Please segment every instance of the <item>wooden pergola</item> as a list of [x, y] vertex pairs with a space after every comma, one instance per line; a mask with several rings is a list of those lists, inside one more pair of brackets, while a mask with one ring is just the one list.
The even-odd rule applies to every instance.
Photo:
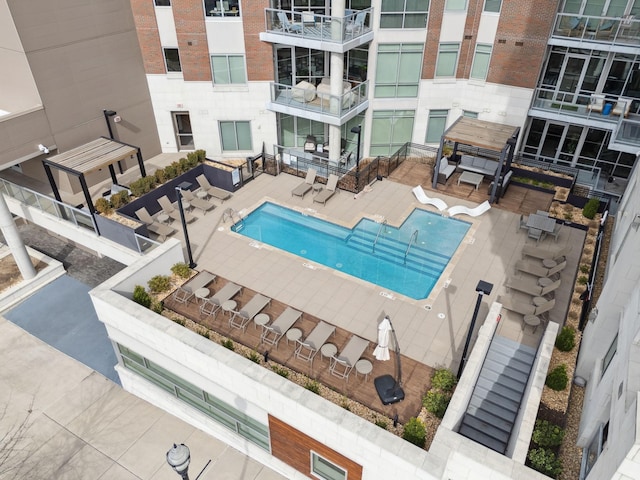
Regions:
[[[446, 142], [454, 143], [453, 155], [457, 153], [458, 145], [466, 145], [499, 153], [498, 180], [504, 171], [510, 168], [515, 148], [521, 127], [502, 124], [461, 116], [443, 133], [440, 144], [432, 182], [432, 187], [437, 190], [437, 181], [440, 161], [443, 155], [443, 148]], [[499, 181], [494, 181], [490, 196], [489, 202], [494, 203]]]
[[85, 197], [88, 208], [93, 215], [95, 210], [86, 182], [85, 175], [96, 171], [107, 166], [113, 183], [117, 185], [117, 178], [113, 165], [130, 157], [137, 156], [140, 171], [142, 176], [146, 175], [140, 148], [105, 137], [101, 137], [93, 141], [46, 159], [42, 161], [56, 200], [61, 201], [59, 191], [51, 171], [52, 167], [78, 177]]

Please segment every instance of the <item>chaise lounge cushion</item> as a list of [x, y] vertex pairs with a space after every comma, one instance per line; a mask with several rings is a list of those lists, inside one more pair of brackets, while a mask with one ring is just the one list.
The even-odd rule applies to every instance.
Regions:
[[308, 82], [304, 81], [301, 81], [293, 88], [292, 93], [292, 99], [303, 103], [313, 101], [316, 96], [316, 87]]
[[495, 176], [499, 165], [500, 164], [496, 161], [470, 155], [462, 155], [461, 160], [458, 166], [460, 169], [489, 176]]
[[446, 157], [442, 157], [439, 164], [438, 171], [438, 182], [441, 183], [446, 184], [446, 182], [449, 178], [456, 170], [456, 164], [450, 164]]

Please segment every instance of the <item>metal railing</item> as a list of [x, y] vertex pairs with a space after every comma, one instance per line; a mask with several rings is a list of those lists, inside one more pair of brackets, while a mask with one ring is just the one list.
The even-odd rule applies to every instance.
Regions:
[[631, 15], [620, 17], [613, 17], [582, 15], [574, 13], [558, 13], [556, 17], [554, 28], [551, 37], [568, 38], [584, 42], [591, 42], [611, 44], [615, 44], [623, 46], [636, 46], [640, 45], [640, 20], [636, 19]]
[[375, 253], [375, 248], [379, 238], [383, 230], [388, 224], [387, 219], [384, 219], [381, 223], [381, 224], [376, 235], [376, 237], [373, 243], [372, 249], [372, 253]]
[[412, 245], [416, 242], [417, 242], [418, 236], [419, 231], [416, 229], [412, 234], [407, 248], [404, 255], [404, 263], [406, 266], [406, 260]]

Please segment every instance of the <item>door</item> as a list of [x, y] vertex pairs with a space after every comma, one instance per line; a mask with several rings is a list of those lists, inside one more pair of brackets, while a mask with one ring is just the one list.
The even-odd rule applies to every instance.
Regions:
[[178, 151], [189, 150], [195, 150], [192, 130], [189, 113], [183, 112], [172, 112], [173, 121], [177, 144]]
[[556, 96], [556, 100], [566, 103], [574, 103], [576, 99], [576, 94], [578, 93], [583, 80], [586, 61], [586, 57], [567, 56], [560, 74], [560, 80], [558, 84], [558, 91]]

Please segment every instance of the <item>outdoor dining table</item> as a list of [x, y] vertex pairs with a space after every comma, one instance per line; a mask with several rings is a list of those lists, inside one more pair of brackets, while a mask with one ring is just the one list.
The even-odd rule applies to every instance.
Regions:
[[547, 216], [531, 213], [528, 218], [526, 225], [529, 228], [536, 228], [548, 233], [552, 233], [554, 230], [556, 222], [555, 219]]

